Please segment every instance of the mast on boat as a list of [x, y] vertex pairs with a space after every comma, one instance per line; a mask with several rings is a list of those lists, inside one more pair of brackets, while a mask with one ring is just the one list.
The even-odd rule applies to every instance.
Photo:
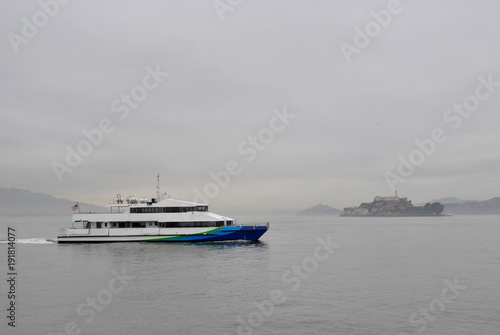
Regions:
[[160, 175], [158, 172], [157, 177], [157, 188], [156, 192], [157, 194], [157, 198], [158, 200], [162, 200], [166, 198], [165, 197], [167, 193], [165, 192], [162, 194], [160, 191], [160, 183], [161, 177], [160, 179]]

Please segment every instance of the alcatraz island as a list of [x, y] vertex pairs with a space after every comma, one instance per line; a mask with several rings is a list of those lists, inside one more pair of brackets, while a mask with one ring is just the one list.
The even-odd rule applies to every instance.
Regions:
[[432, 203], [428, 203], [423, 206], [413, 206], [412, 202], [406, 198], [401, 198], [397, 196], [397, 190], [395, 196], [376, 196], [373, 202], [369, 203], [361, 203], [361, 205], [357, 207], [346, 207], [340, 214], [340, 216], [347, 217], [399, 217], [422, 216], [443, 216], [442, 213], [445, 206], [438, 202]]

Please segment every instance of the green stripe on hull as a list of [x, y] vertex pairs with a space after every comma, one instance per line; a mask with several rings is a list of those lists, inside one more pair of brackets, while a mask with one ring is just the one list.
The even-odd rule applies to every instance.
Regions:
[[136, 241], [143, 242], [151, 242], [158, 241], [173, 240], [180, 239], [188, 237], [203, 235], [204, 235], [218, 231], [222, 229], [223, 228], [218, 228], [211, 230], [201, 233], [192, 234], [179, 236], [159, 238], [150, 239], [138, 240]]

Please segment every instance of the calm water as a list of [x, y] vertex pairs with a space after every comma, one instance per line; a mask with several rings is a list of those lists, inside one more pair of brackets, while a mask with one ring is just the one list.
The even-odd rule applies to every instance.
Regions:
[[[17, 239], [16, 328], [8, 327], [7, 243], [0, 244], [0, 288], [0, 334], [93, 334], [384, 334], [500, 334], [500, 216], [455, 216], [439, 218], [324, 218], [270, 217], [257, 219], [258, 223], [271, 221], [271, 228], [258, 243], [164, 244], [160, 243], [59, 245], [45, 240], [56, 237], [58, 227], [66, 225], [69, 218], [0, 218], [0, 239], [6, 239], [7, 226], [16, 227]], [[239, 222], [251, 222], [254, 218], [240, 218]]]

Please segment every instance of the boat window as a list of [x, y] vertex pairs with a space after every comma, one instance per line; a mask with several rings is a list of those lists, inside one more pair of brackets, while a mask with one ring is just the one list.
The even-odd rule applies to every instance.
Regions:
[[224, 221], [191, 221], [187, 222], [161, 222], [157, 224], [162, 228], [167, 228], [188, 227], [223, 227], [224, 225]]
[[208, 211], [208, 206], [192, 206], [190, 207], [138, 207], [130, 208], [130, 213], [181, 213], [186, 212], [203, 211]]

